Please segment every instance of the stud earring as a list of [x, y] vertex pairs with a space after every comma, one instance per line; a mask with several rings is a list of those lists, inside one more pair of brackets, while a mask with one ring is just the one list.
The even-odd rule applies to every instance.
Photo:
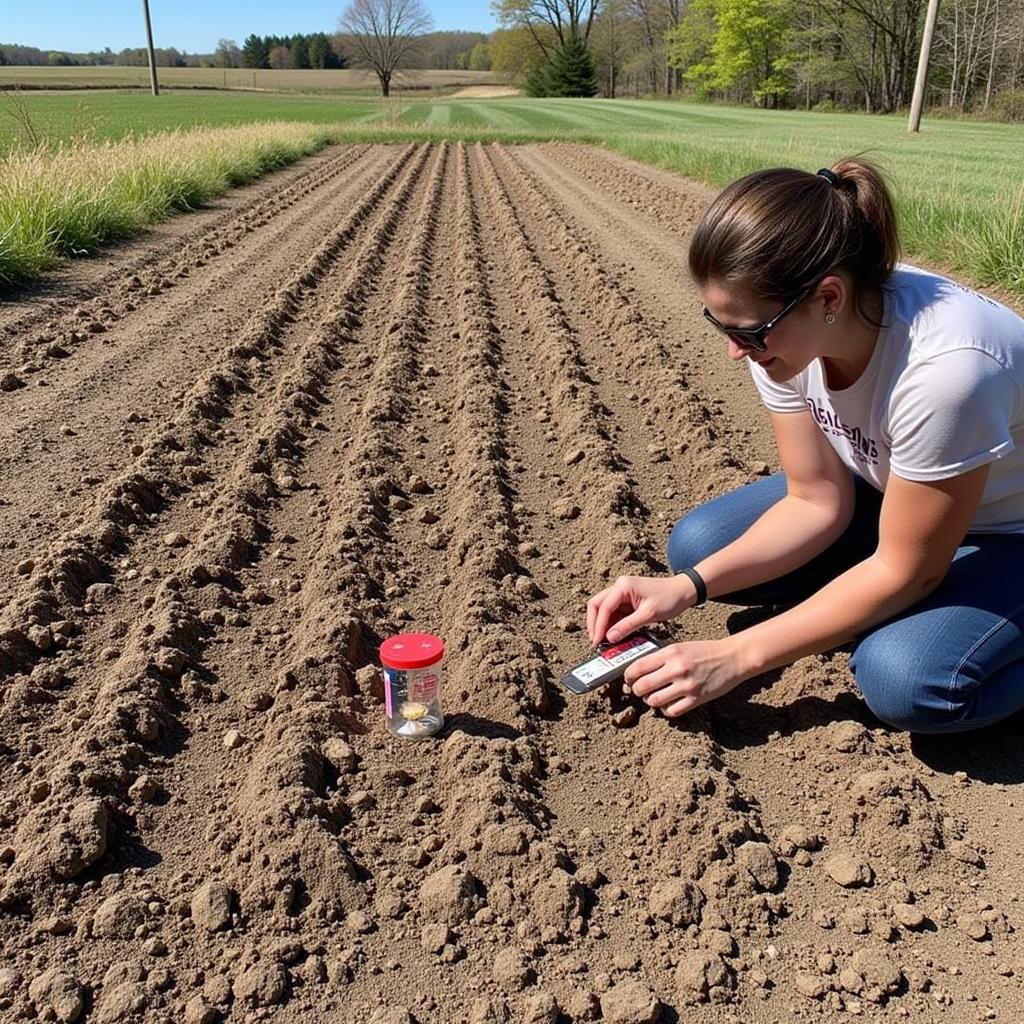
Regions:
[[836, 320], [835, 312], [832, 310], [827, 310], [825, 316], [825, 323], [831, 326], [835, 324]]

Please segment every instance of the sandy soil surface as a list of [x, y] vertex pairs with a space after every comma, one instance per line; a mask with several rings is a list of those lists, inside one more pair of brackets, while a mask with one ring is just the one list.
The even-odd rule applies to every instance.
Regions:
[[[618, 572], [661, 572], [669, 527], [692, 504], [772, 470], [772, 445], [750, 382], [703, 326], [684, 268], [685, 239], [709, 192], [594, 149], [548, 146], [337, 148], [75, 270], [0, 311], [0, 1020], [123, 1021], [624, 1022], [775, 1024], [805, 1019], [1020, 1020], [1023, 761], [1018, 723], [957, 739], [919, 741], [881, 727], [860, 703], [841, 651], [757, 680], [676, 724], [613, 692], [571, 699], [556, 677], [586, 654], [583, 601]], [[388, 736], [375, 663], [380, 638], [413, 628], [445, 637], [445, 734], [418, 745]], [[751, 622], [751, 613], [712, 606], [687, 614], [664, 635], [710, 637]]]
[[516, 96], [522, 95], [521, 90], [510, 86], [496, 85], [480, 85], [476, 86], [466, 86], [450, 94], [449, 98], [494, 98]]

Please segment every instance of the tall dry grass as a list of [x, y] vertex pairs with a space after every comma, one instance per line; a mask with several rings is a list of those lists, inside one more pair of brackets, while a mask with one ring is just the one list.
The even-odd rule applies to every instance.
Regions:
[[0, 159], [0, 285], [33, 279], [63, 257], [91, 251], [106, 240], [129, 235], [175, 211], [193, 209], [207, 199], [325, 146], [335, 138], [335, 130], [321, 125], [275, 122], [234, 127], [171, 132], [107, 143], [79, 143], [19, 149]]

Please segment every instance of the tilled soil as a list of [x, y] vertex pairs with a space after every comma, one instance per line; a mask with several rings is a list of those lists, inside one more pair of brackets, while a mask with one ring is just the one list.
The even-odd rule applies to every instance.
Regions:
[[[0, 676], [2, 683], [0, 842], [0, 1018], [111, 1021], [252, 1020], [426, 1022], [683, 1021], [770, 1024], [806, 1017], [1020, 1021], [1021, 758], [1018, 725], [926, 743], [880, 727], [860, 702], [841, 651], [760, 679], [677, 723], [614, 691], [572, 699], [556, 678], [587, 653], [583, 602], [619, 572], [661, 573], [669, 528], [688, 507], [773, 469], [772, 440], [746, 374], [705, 330], [684, 267], [687, 234], [710, 197], [705, 190], [597, 150], [568, 146], [470, 146], [342, 147], [281, 174], [0, 311]], [[413, 628], [444, 636], [446, 729], [438, 739], [414, 744], [387, 734], [375, 650], [382, 637]], [[753, 613], [713, 606], [686, 614], [665, 637], [711, 637], [753, 621]]]

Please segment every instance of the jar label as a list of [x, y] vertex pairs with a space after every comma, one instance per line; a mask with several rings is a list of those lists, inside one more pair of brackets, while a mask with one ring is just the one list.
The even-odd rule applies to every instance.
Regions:
[[415, 671], [410, 673], [409, 688], [409, 696], [411, 700], [427, 704], [433, 703], [437, 695], [439, 678], [436, 672], [432, 669], [428, 669]]
[[440, 678], [435, 666], [405, 671], [384, 667], [386, 713], [389, 718], [407, 702], [429, 705], [437, 699]]

